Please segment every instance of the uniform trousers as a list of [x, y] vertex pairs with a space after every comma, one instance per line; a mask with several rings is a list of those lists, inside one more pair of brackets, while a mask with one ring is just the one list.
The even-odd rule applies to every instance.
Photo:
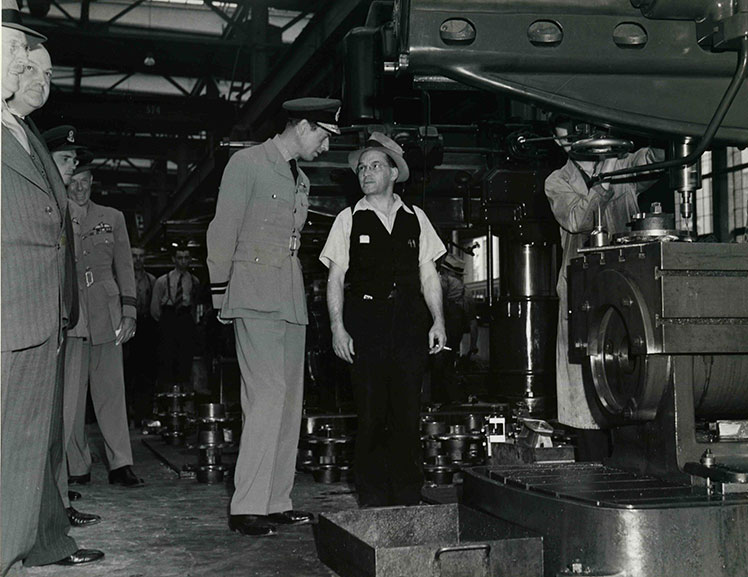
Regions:
[[96, 418], [104, 440], [109, 470], [116, 469], [133, 463], [127, 419], [122, 354], [122, 346], [116, 346], [114, 341], [93, 346], [87, 338], [71, 337], [67, 343], [65, 361], [64, 416], [65, 435], [68, 440], [66, 447], [69, 475], [78, 476], [90, 473], [91, 456], [85, 432], [86, 396], [90, 385], [90, 391]]
[[235, 489], [230, 508], [231, 515], [246, 514], [265, 515], [292, 509], [290, 494], [293, 487], [303, 399], [304, 353], [306, 326], [279, 320], [248, 318], [236, 318], [234, 322], [237, 356], [241, 374], [241, 403], [244, 419], [239, 452], [235, 472]]
[[[51, 338], [41, 345], [18, 351], [2, 352], [2, 408], [1, 425], [2, 429], [0, 507], [0, 574], [5, 575], [14, 563], [23, 558], [35, 563], [56, 561], [74, 552], [77, 548], [74, 541], [59, 529], [60, 516], [65, 514], [54, 477], [55, 467], [55, 455], [50, 446], [50, 440], [58, 433], [60, 406], [59, 396], [60, 381], [56, 379], [57, 365], [57, 340]], [[40, 525], [49, 532], [40, 537]]]
[[360, 506], [414, 505], [419, 503], [423, 481], [420, 440], [420, 390], [428, 359], [428, 331], [430, 314], [420, 293], [407, 295], [399, 292], [392, 299], [368, 300], [346, 296], [345, 302], [344, 325], [353, 339], [355, 354], [351, 374], [358, 419], [354, 459], [354, 477]]

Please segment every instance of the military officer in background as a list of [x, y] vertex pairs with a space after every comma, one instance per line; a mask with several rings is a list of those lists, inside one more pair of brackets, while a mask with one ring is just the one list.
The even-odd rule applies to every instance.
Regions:
[[77, 132], [74, 126], [68, 125], [62, 125], [45, 131], [42, 135], [45, 141], [65, 185], [69, 185], [75, 170], [79, 163], [78, 155], [78, 151], [85, 148], [77, 143]]
[[309, 179], [297, 166], [297, 158], [309, 161], [329, 149], [329, 134], [338, 134], [337, 117], [341, 102], [333, 99], [304, 98], [286, 102], [283, 106], [289, 119], [283, 132], [262, 144], [245, 149], [232, 155], [223, 175], [214, 218], [207, 231], [208, 265], [214, 306], [222, 322], [233, 322], [241, 375], [241, 400], [244, 422], [235, 474], [235, 491], [231, 502], [229, 528], [245, 535], [261, 536], [275, 534], [275, 526], [310, 522], [311, 514], [292, 510], [290, 495], [293, 484], [303, 396], [303, 378], [305, 335], [307, 316], [305, 293], [298, 252], [308, 207]]
[[130, 244], [123, 214], [118, 210], [96, 204], [90, 200], [93, 177], [90, 165], [77, 166], [68, 189], [74, 231], [80, 303], [80, 321], [69, 334], [65, 361], [64, 422], [68, 439], [67, 453], [70, 483], [87, 484], [90, 480], [91, 456], [85, 434], [86, 392], [90, 389], [95, 414], [104, 439], [109, 470], [109, 483], [136, 488], [144, 483], [132, 471], [133, 464], [126, 409], [122, 347], [136, 332], [136, 291]]

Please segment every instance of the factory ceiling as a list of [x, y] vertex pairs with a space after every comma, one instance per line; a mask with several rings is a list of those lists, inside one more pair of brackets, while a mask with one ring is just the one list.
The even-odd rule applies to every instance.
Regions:
[[[284, 98], [314, 93], [339, 97], [340, 85], [335, 66], [336, 51], [344, 33], [364, 22], [370, 1], [353, 0], [230, 0], [24, 0], [21, 4], [27, 23], [48, 37], [47, 45], [54, 63], [51, 97], [45, 107], [32, 116], [42, 130], [61, 124], [72, 124], [79, 130], [79, 140], [95, 153], [96, 181], [102, 201], [124, 210], [135, 237], [151, 242], [163, 240], [161, 222], [176, 215], [185, 217], [185, 203], [202, 187], [211, 188], [213, 199], [223, 161], [220, 143], [229, 140], [262, 140], [274, 132], [277, 113]], [[194, 216], [207, 209], [199, 206], [186, 216]]]

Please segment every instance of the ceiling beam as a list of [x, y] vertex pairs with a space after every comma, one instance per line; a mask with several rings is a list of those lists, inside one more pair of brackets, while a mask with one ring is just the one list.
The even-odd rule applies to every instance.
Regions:
[[248, 135], [255, 140], [264, 138], [272, 132], [272, 121], [281, 107], [282, 102], [296, 93], [310, 76], [316, 74], [315, 62], [323, 51], [334, 46], [350, 29], [364, 21], [371, 0], [334, 0], [318, 11], [297, 38], [283, 59], [272, 69], [265, 82], [260, 85], [243, 107], [233, 132], [242, 139]]

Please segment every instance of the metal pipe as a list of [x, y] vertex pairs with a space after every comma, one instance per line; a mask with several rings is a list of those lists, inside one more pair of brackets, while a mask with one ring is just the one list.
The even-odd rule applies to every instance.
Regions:
[[609, 181], [618, 176], [657, 171], [680, 166], [692, 164], [696, 161], [710, 145], [716, 132], [724, 118], [748, 73], [748, 38], [744, 37], [740, 40], [740, 46], [738, 54], [738, 64], [733, 78], [697, 147], [687, 157], [646, 165], [633, 167], [600, 174], [591, 179], [590, 187], [605, 181]]

